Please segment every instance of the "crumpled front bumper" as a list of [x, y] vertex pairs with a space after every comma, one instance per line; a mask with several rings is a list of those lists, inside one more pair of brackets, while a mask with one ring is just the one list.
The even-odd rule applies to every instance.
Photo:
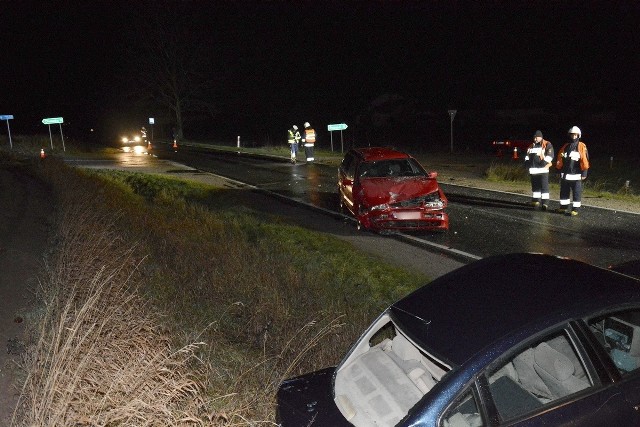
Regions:
[[358, 218], [359, 222], [366, 228], [377, 230], [449, 230], [449, 218], [447, 213], [442, 210], [413, 209], [409, 210], [399, 209], [387, 209], [389, 210], [374, 211], [359, 215]]

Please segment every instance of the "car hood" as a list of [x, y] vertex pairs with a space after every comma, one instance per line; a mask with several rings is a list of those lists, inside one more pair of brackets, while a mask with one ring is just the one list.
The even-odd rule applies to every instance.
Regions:
[[344, 417], [334, 402], [332, 388], [333, 377], [336, 368], [332, 367], [287, 380], [280, 385], [277, 395], [277, 416], [279, 425], [283, 427], [316, 426], [325, 426], [346, 427], [351, 425]]
[[384, 203], [390, 203], [399, 202], [412, 199], [417, 197], [439, 191], [437, 180], [425, 177], [399, 177], [397, 178], [371, 178], [361, 180], [361, 186], [364, 196], [364, 201], [371, 206]]

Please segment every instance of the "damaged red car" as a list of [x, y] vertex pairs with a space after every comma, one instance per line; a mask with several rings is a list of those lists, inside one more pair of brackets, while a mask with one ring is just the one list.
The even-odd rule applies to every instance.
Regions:
[[449, 220], [445, 210], [448, 200], [438, 184], [436, 172], [427, 172], [416, 159], [404, 152], [390, 148], [378, 147], [352, 149], [347, 152], [338, 170], [338, 194], [341, 211], [353, 215], [356, 219], [359, 227], [376, 231], [395, 230], [449, 230]]

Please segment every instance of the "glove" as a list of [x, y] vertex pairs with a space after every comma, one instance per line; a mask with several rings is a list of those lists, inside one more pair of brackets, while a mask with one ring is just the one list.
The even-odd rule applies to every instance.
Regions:
[[302, 142], [304, 143], [307, 141], [304, 139], [302, 139]]

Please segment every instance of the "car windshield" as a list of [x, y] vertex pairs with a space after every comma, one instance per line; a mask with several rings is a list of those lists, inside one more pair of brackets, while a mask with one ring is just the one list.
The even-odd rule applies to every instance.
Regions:
[[360, 178], [402, 177], [428, 176], [426, 172], [418, 162], [410, 158], [405, 158], [403, 159], [392, 159], [361, 163], [358, 173]]

